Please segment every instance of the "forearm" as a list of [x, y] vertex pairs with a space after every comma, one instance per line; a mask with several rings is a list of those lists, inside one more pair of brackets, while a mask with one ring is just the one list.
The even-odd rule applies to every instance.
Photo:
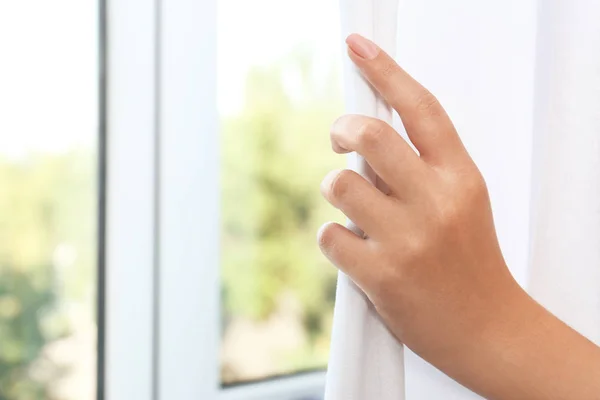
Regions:
[[464, 345], [468, 348], [448, 372], [456, 379], [489, 399], [503, 399], [552, 400], [556, 399], [581, 400], [600, 399], [600, 348], [572, 329], [550, 313], [519, 288], [514, 290], [513, 296], [502, 306], [493, 307], [488, 323], [479, 330], [475, 329], [473, 335], [464, 337], [471, 343]]

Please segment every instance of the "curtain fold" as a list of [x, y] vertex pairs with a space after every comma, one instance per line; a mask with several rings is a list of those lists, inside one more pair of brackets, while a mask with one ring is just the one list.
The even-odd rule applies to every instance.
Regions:
[[[332, 345], [327, 377], [325, 399], [331, 400], [404, 399], [403, 347], [393, 337], [379, 318], [371, 303], [346, 275], [340, 272], [338, 280], [332, 337]], [[393, 56], [395, 52], [398, 0], [341, 0], [340, 6], [341, 14], [342, 38], [346, 37], [351, 33], [358, 33], [376, 42], [387, 52]], [[392, 114], [390, 109], [373, 90], [346, 56], [344, 43], [344, 85], [346, 112], [372, 116], [392, 123]], [[371, 183], [376, 184], [377, 180], [373, 172], [362, 158], [352, 154], [348, 158], [349, 167], [366, 177]], [[357, 228], [350, 223], [351, 228], [358, 233]]]

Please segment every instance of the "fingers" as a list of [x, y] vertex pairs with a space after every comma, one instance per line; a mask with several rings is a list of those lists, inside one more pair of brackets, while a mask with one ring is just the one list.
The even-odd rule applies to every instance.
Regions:
[[437, 164], [452, 160], [467, 154], [449, 118], [440, 104], [432, 94], [402, 69], [392, 58], [370, 41], [357, 34], [352, 34], [346, 39], [349, 56], [366, 78], [383, 97], [399, 113], [410, 139], [418, 150], [422, 158], [429, 162]]
[[353, 281], [363, 288], [368, 284], [368, 267], [376, 261], [376, 257], [369, 243], [352, 232], [348, 229], [336, 223], [327, 223], [321, 227], [317, 235], [319, 246], [323, 254], [339, 269], [351, 277]]
[[378, 119], [360, 115], [344, 115], [333, 123], [330, 134], [333, 150], [339, 153], [354, 151], [363, 156], [376, 173], [385, 182], [397, 197], [408, 196], [410, 191], [418, 188], [423, 179], [423, 175], [426, 171], [419, 157], [404, 139], [388, 124]]
[[340, 210], [370, 237], [379, 237], [386, 232], [387, 222], [389, 216], [398, 212], [393, 210], [393, 200], [385, 195], [373, 186], [366, 180], [355, 172], [350, 170], [337, 170], [329, 173], [324, 179], [321, 185], [321, 190], [323, 195], [332, 205]]

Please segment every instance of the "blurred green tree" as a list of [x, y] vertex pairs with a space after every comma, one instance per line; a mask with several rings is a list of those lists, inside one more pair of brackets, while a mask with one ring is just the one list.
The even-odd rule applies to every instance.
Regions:
[[[221, 122], [222, 188], [222, 256], [223, 300], [225, 319], [238, 316], [259, 320], [268, 318], [277, 308], [282, 296], [291, 295], [300, 305], [304, 328], [312, 343], [328, 340], [335, 288], [335, 273], [318, 250], [315, 237], [319, 226], [328, 220], [340, 220], [340, 214], [322, 200], [319, 191], [320, 182], [327, 171], [345, 166], [344, 158], [333, 154], [330, 149], [329, 126], [342, 110], [341, 92], [335, 64], [319, 76], [312, 52], [299, 48], [279, 62], [265, 67], [252, 69], [246, 78], [245, 106], [239, 115], [225, 117]], [[296, 367], [309, 368], [322, 365], [324, 357], [313, 358], [309, 349]]]
[[[9, 266], [1, 269], [0, 274], [0, 399], [46, 399], [50, 398], [45, 382], [37, 381], [31, 378], [30, 366], [38, 359], [48, 339], [44, 334], [40, 316], [54, 306], [55, 297], [48, 283], [39, 284], [40, 279], [33, 279], [25, 273]], [[41, 271], [50, 271], [45, 268]], [[33, 284], [37, 280], [38, 284]]]
[[85, 307], [93, 314], [95, 279], [95, 250], [96, 204], [95, 155], [88, 150], [58, 154], [30, 154], [18, 159], [0, 158], [0, 400], [53, 400], [52, 381], [63, 374], [66, 367], [44, 357], [44, 351], [49, 344], [68, 335], [77, 328], [70, 324], [65, 305]]

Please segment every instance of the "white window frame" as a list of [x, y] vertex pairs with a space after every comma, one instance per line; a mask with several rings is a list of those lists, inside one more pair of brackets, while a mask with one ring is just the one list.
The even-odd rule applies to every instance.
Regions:
[[293, 400], [323, 397], [325, 372], [313, 372], [227, 388], [221, 388], [219, 350], [220, 346], [219, 217], [219, 137], [216, 101], [216, 64], [217, 0], [104, 0], [106, 5], [106, 117], [107, 121], [106, 304], [105, 400], [147, 399], [152, 400]]
[[104, 62], [106, 114], [102, 116], [106, 130], [106, 229], [105, 234], [106, 250], [106, 280], [105, 297], [105, 387], [100, 389], [106, 400], [153, 399], [154, 341], [155, 256], [154, 252], [155, 244], [156, 140], [155, 116], [156, 94], [154, 62], [156, 58], [155, 37], [156, 10], [152, 3], [144, 0], [104, 0], [103, 4]]

